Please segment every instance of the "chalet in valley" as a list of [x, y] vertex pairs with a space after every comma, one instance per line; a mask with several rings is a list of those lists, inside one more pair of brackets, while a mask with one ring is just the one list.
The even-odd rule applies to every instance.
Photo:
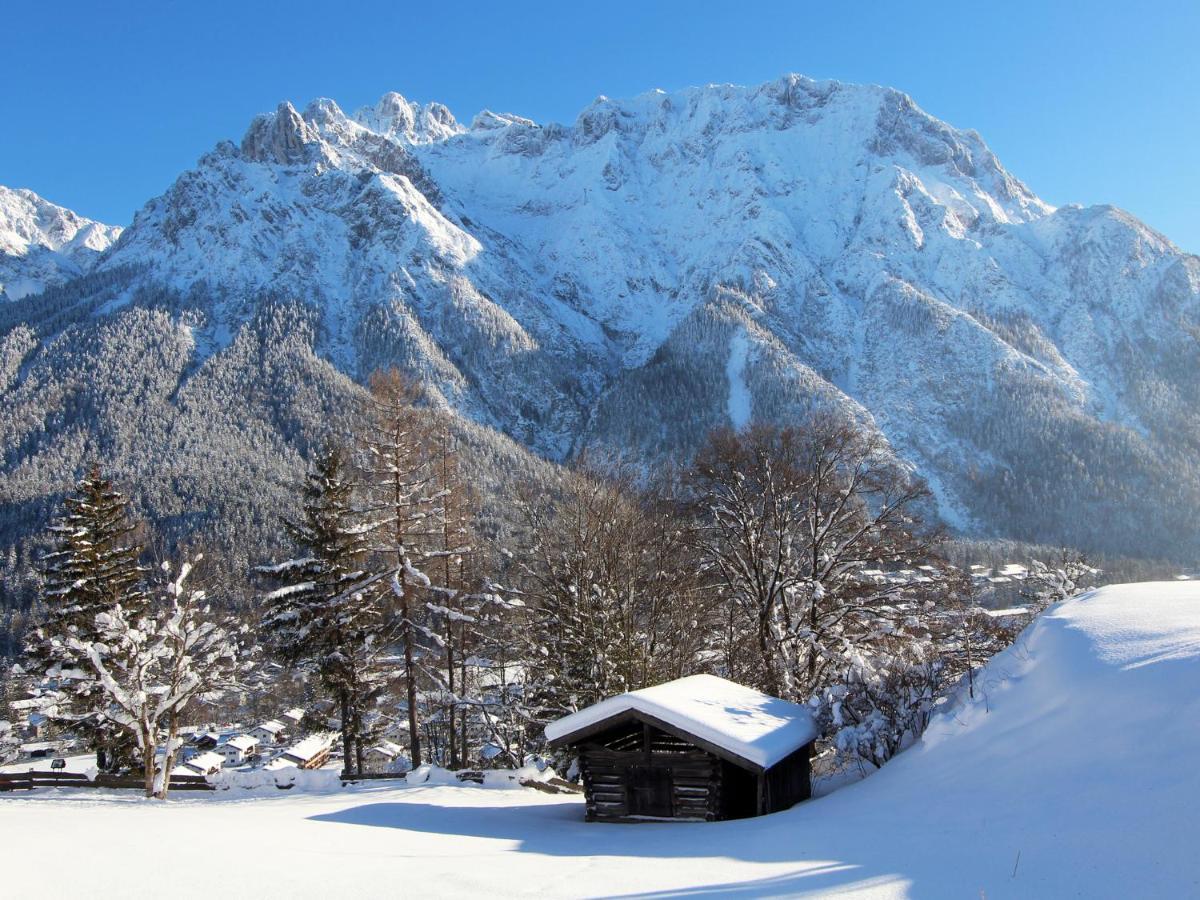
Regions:
[[329, 761], [333, 745], [339, 736], [334, 733], [312, 735], [285, 750], [281, 755], [266, 766], [267, 770], [276, 770], [282, 768], [295, 767], [301, 769], [318, 769]]
[[249, 735], [258, 740], [262, 746], [272, 746], [286, 741], [288, 727], [280, 720], [270, 720], [257, 725], [249, 731]]
[[232, 737], [217, 747], [217, 751], [222, 755], [227, 766], [241, 765], [259, 752], [259, 742], [256, 738], [243, 734]]

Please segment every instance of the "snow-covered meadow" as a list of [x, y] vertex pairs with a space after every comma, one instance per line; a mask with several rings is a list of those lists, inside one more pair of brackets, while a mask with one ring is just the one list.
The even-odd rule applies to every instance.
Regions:
[[44, 791], [0, 798], [6, 889], [13, 896], [369, 896], [697, 896], [1044, 897], [1172, 897], [1200, 895], [1200, 856], [1194, 849], [1200, 786], [1200, 587], [1192, 582], [1111, 586], [1053, 607], [1011, 648], [992, 661], [977, 682], [978, 695], [935, 719], [922, 740], [873, 776], [784, 813], [737, 822], [624, 825], [584, 823], [581, 800], [518, 788], [447, 785], [361, 785], [342, 791], [226, 791], [156, 804], [127, 793]]

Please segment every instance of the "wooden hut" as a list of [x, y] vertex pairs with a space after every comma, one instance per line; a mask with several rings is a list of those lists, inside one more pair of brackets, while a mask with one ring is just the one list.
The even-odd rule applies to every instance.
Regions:
[[810, 758], [817, 727], [805, 708], [715, 676], [697, 675], [613, 697], [550, 724], [545, 731], [552, 748], [571, 747], [577, 752], [584, 785], [587, 820], [617, 820], [659, 818], [714, 820], [751, 817], [785, 809], [811, 795]]

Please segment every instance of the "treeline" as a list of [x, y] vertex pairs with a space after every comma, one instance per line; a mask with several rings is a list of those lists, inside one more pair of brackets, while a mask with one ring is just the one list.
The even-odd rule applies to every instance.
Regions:
[[[256, 560], [246, 573], [257, 601], [235, 618], [232, 604], [184, 585], [192, 563], [150, 565], [146, 526], [133, 520], [126, 497], [97, 469], [88, 473], [48, 529], [55, 549], [41, 561], [38, 622], [28, 633], [22, 666], [6, 688], [10, 699], [32, 697], [57, 726], [85, 739], [109, 766], [141, 765], [149, 794], [163, 795], [182, 726], [294, 701], [341, 734], [346, 771], [360, 772], [369, 749], [384, 738], [407, 747], [412, 764], [519, 766], [544, 751], [544, 724], [610, 695], [698, 672], [712, 672], [812, 707], [822, 726], [826, 765], [880, 765], [921, 732], [936, 704], [1014, 634], [973, 604], [970, 580], [944, 558], [942, 533], [919, 518], [929, 493], [871, 434], [817, 414], [801, 429], [762, 425], [712, 432], [691, 466], [647, 473], [613, 458], [587, 458], [556, 480], [516, 484], [502, 530], [480, 516], [480, 496], [461, 469], [456, 431], [416, 384], [393, 371], [373, 377], [345, 440], [314, 449], [291, 514], [278, 523], [294, 551], [287, 557]], [[1064, 566], [1039, 570], [1037, 604], [1072, 592], [1080, 578]]]

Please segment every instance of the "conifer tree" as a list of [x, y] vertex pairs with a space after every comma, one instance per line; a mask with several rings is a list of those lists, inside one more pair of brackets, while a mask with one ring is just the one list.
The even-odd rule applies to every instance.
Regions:
[[365, 740], [372, 719], [370, 712], [383, 687], [375, 660], [388, 643], [390, 622], [381, 599], [384, 576], [370, 573], [367, 566], [371, 525], [364, 524], [354, 502], [354, 482], [349, 473], [344, 451], [335, 447], [318, 456], [305, 485], [302, 521], [286, 523], [287, 531], [303, 555], [281, 563], [257, 568], [257, 574], [282, 586], [266, 594], [263, 626], [272, 649], [288, 663], [312, 663], [325, 687], [332, 693], [340, 709], [346, 772], [361, 771]]
[[138, 562], [144, 551], [137, 540], [138, 525], [130, 515], [128, 501], [102, 473], [97, 464], [77, 484], [74, 494], [65, 498], [63, 511], [48, 528], [56, 547], [42, 559], [43, 588], [39, 599], [45, 615], [32, 631], [25, 647], [26, 668], [32, 680], [57, 701], [45, 707], [51, 723], [72, 729], [97, 751], [100, 769], [116, 768], [127, 742], [100, 714], [103, 697], [93, 684], [68, 685], [70, 673], [79, 669], [82, 659], [73, 646], [93, 644], [99, 637], [97, 616], [109, 613], [118, 605], [133, 615], [145, 610], [148, 601], [143, 583], [145, 570]]

